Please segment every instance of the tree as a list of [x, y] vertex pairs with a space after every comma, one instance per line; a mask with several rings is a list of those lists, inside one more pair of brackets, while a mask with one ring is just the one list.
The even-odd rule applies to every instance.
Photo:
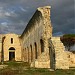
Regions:
[[60, 38], [60, 39], [64, 45], [68, 48], [68, 51], [70, 51], [70, 47], [75, 44], [75, 34], [66, 34], [61, 37]]

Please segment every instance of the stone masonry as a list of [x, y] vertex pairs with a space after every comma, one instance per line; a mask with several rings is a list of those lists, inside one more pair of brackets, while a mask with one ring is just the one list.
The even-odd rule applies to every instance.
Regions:
[[53, 30], [51, 23], [51, 11], [50, 13], [51, 7], [49, 6], [46, 6], [42, 7], [37, 8], [37, 10], [36, 11], [28, 23], [25, 29], [21, 35], [20, 37], [19, 35], [12, 33], [4, 34], [2, 37], [0, 34], [0, 62], [2, 58], [1, 55], [3, 55], [4, 61], [9, 61], [13, 60], [18, 61], [28, 62], [30, 65], [30, 67], [40, 68], [44, 68], [59, 69], [69, 69], [71, 67], [75, 67], [75, 51], [67, 51], [65, 50], [65, 46], [63, 44], [60, 40], [60, 37], [52, 37], [52, 28]]
[[[63, 44], [60, 40], [60, 37], [53, 37], [50, 39], [52, 42], [53, 47], [54, 45], [54, 54], [55, 54], [53, 58], [55, 59], [54, 65], [55, 63], [54, 67], [55, 65], [55, 69], [69, 69], [69, 64], [65, 50], [65, 48]], [[49, 47], [51, 45], [50, 43]], [[50, 41], [49, 40], [49, 42], [50, 42]], [[50, 48], [50, 50], [51, 50], [51, 49]]]
[[[18, 35], [13, 33], [9, 33], [4, 35], [5, 37], [3, 44], [3, 49], [4, 57], [4, 61], [9, 61], [13, 56], [13, 59], [17, 61], [21, 61], [21, 49], [20, 40]], [[14, 54], [13, 55], [13, 53], [14, 53]], [[12, 56], [12, 57], [11, 58], [11, 56]]]
[[[60, 69], [68, 69], [72, 66], [73, 67], [75, 67], [74, 61], [75, 61], [74, 57], [75, 55], [74, 53], [70, 52], [70, 53], [66, 51], [64, 46], [62, 42], [60, 41], [60, 37], [52, 37], [52, 28], [51, 21], [50, 16], [51, 18], [50, 11], [51, 7], [50, 6], [46, 6], [44, 7], [39, 7], [36, 11], [33, 16], [30, 20], [25, 29], [22, 35], [21, 36], [22, 53], [22, 60], [25, 62], [29, 62], [31, 66], [32, 67], [41, 68], [45, 68]], [[70, 58], [67, 57], [71, 56], [70, 57]], [[70, 62], [71, 61], [73, 62]]]
[[[26, 28], [25, 29], [25, 30], [21, 36], [22, 42], [22, 49], [24, 50], [21, 52], [25, 54], [21, 54], [24, 56], [22, 56], [22, 60], [26, 62], [27, 61], [32, 64], [31, 65], [33, 68], [34, 66], [40, 68], [50, 68], [49, 64], [50, 64], [49, 54], [48, 41], [49, 38], [52, 37], [52, 28], [50, 18], [50, 11], [51, 7], [50, 6], [46, 6], [46, 7], [41, 8], [43, 7], [41, 7], [37, 9], [37, 10], [29, 22]], [[39, 59], [40, 57], [41, 59]], [[48, 62], [48, 66], [47, 64]], [[42, 55], [42, 58], [41, 57]], [[37, 61], [38, 60], [40, 61]], [[36, 64], [33, 64], [34, 63]]]

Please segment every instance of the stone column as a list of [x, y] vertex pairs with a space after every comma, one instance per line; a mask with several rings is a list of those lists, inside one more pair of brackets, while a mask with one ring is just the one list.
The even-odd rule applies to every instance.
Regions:
[[33, 48], [33, 62], [35, 59], [35, 49], [34, 44], [32, 50]]
[[26, 49], [26, 62], [28, 62], [28, 49]]

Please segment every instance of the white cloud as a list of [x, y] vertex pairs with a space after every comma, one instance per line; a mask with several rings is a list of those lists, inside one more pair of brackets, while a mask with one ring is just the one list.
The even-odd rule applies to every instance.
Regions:
[[8, 23], [6, 22], [2, 22], [1, 25], [1, 27], [8, 28]]
[[12, 16], [10, 17], [17, 17], [17, 14], [13, 11], [11, 11], [5, 10], [1, 8], [0, 11], [0, 18], [4, 18]]
[[7, 16], [11, 16], [12, 15], [8, 12], [5, 12], [6, 17]]
[[27, 12], [27, 10], [22, 7], [20, 7], [21, 10], [25, 12]]
[[0, 7], [0, 18], [3, 18], [7, 16], [10, 16], [10, 13], [6, 11], [3, 7]]
[[0, 24], [4, 25], [7, 25], [7, 22], [3, 22]]

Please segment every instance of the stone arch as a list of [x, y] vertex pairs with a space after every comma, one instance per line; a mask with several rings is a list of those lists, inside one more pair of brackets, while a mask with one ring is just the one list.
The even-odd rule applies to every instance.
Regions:
[[22, 59], [24, 62], [24, 49], [23, 47], [22, 54]]
[[26, 47], [24, 50], [24, 61], [26, 61]]
[[40, 45], [41, 53], [44, 52], [44, 42], [41, 38], [40, 40]]
[[26, 49], [26, 62], [28, 62], [28, 46]]
[[27, 46], [28, 55], [27, 56], [27, 60], [29, 63], [29, 59], [30, 55], [29, 56], [30, 52], [29, 54], [29, 48]]
[[33, 60], [33, 56], [32, 45], [30, 45], [30, 50], [31, 54], [30, 52], [31, 58], [31, 63]]
[[15, 48], [14, 47], [10, 47], [9, 50], [15, 50]]
[[37, 45], [35, 41], [34, 45], [35, 51], [35, 59], [37, 59]]
[[29, 51], [28, 47], [25, 47], [23, 54], [24, 52], [24, 61], [27, 62], [28, 62], [28, 49]]

